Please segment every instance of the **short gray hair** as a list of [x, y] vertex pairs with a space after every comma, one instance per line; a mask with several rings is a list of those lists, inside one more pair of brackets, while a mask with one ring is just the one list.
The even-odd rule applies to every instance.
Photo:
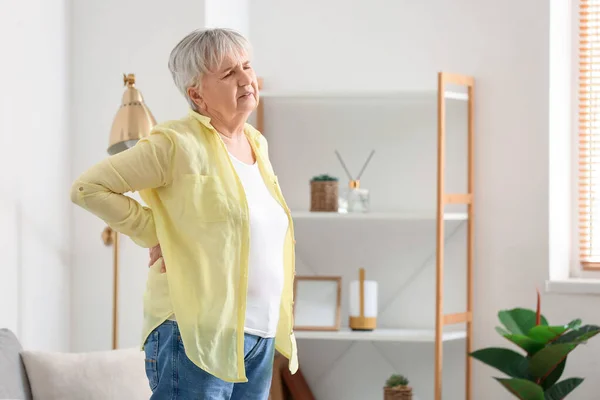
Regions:
[[238, 32], [225, 28], [212, 28], [195, 30], [182, 39], [171, 52], [169, 59], [168, 66], [175, 84], [192, 108], [196, 110], [196, 106], [187, 93], [189, 87], [199, 87], [200, 80], [203, 74], [217, 69], [226, 57], [231, 56], [241, 59], [245, 55], [250, 56], [252, 49], [248, 40]]

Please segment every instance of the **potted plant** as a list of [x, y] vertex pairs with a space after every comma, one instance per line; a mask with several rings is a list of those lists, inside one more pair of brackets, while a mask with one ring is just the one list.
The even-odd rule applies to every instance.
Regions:
[[319, 211], [338, 212], [338, 207], [339, 191], [338, 178], [325, 174], [324, 174], [313, 177], [310, 182], [311, 184], [311, 202], [310, 211]]
[[581, 319], [576, 319], [564, 325], [549, 325], [548, 321], [541, 313], [540, 296], [538, 291], [537, 310], [517, 308], [498, 312], [498, 317], [503, 326], [495, 328], [499, 334], [519, 348], [521, 353], [508, 348], [494, 347], [486, 348], [472, 352], [470, 356], [498, 370], [508, 377], [494, 377], [498, 382], [518, 399], [525, 400], [562, 400], [583, 382], [583, 378], [570, 378], [560, 381], [568, 356], [578, 345], [583, 344], [600, 332], [600, 327], [593, 325], [582, 325]]
[[396, 374], [392, 374], [387, 380], [384, 389], [384, 400], [412, 400], [412, 389], [409, 385], [408, 379], [402, 375]]

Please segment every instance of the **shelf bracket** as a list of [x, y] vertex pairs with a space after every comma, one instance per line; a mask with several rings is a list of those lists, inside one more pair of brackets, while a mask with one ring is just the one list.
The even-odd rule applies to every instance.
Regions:
[[468, 205], [472, 203], [472, 195], [470, 194], [446, 194], [444, 197], [444, 204], [448, 205], [449, 204], [464, 204]]
[[462, 323], [471, 322], [472, 320], [472, 313], [470, 312], [463, 312], [465, 313], [460, 313], [448, 314], [444, 316], [443, 324], [446, 325], [450, 325]]

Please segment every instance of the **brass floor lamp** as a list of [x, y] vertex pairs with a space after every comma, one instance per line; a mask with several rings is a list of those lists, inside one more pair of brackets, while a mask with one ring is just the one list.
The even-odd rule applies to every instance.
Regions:
[[[119, 153], [132, 147], [143, 137], [147, 136], [156, 122], [152, 114], [145, 104], [142, 95], [135, 86], [135, 78], [134, 74], [123, 75], [123, 81], [126, 88], [122, 98], [122, 104], [117, 112], [111, 128], [108, 151], [109, 156]], [[113, 299], [112, 322], [112, 348], [116, 349], [118, 345], [118, 301], [119, 279], [119, 237], [118, 233], [107, 226], [102, 233], [102, 239], [105, 245], [113, 247]]]

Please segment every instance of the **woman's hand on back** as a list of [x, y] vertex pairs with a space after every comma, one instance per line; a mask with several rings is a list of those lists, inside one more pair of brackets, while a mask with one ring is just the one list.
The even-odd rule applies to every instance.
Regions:
[[[149, 254], [150, 258], [149, 265], [150, 266], [154, 265], [155, 262], [161, 258], [162, 258], [162, 252], [160, 244], [157, 244], [157, 245], [149, 249]], [[165, 274], [166, 270], [166, 266], [163, 258], [160, 272]]]

